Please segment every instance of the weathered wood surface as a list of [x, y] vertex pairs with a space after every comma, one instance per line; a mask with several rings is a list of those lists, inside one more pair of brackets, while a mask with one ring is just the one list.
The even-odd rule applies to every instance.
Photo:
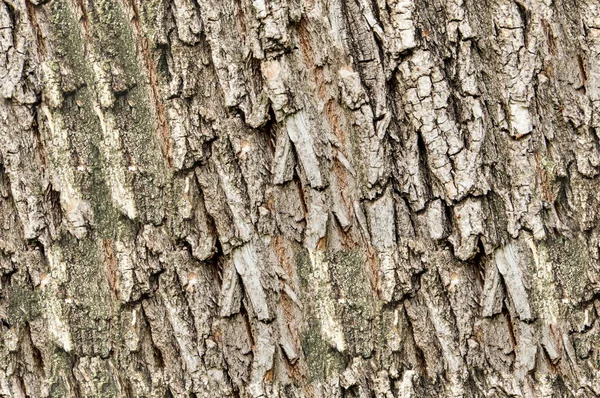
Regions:
[[600, 395], [600, 228], [600, 2], [596, 0], [46, 0], [0, 0], [0, 397], [460, 397], [467, 396], [592, 397]]

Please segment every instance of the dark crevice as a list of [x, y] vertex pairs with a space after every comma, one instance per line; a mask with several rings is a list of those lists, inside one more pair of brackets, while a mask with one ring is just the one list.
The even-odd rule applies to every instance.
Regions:
[[75, 356], [70, 356], [69, 354], [69, 358], [71, 361], [71, 365], [69, 366], [70, 372], [70, 377], [72, 380], [75, 398], [82, 398], [84, 397], [82, 393], [80, 384], [75, 376], [74, 371], [73, 371], [76, 365], [77, 360]]
[[46, 374], [41, 351], [36, 347], [32, 339], [31, 330], [29, 322], [25, 322], [27, 335], [29, 339], [29, 343], [31, 347], [32, 355], [35, 365], [39, 370], [44, 378], [46, 377]]
[[49, 183], [45, 194], [45, 198], [49, 206], [49, 213], [51, 217], [52, 222], [55, 227], [59, 227], [62, 223], [63, 217], [63, 213], [60, 201], [60, 191], [55, 190], [51, 183]]
[[246, 305], [247, 295], [244, 288], [243, 284], [240, 284], [242, 292], [242, 297], [239, 314], [242, 317], [250, 343], [251, 347], [254, 347], [256, 343], [252, 331], [252, 326], [250, 320], [250, 315], [247, 309]]
[[431, 190], [433, 181], [430, 170], [428, 166], [428, 161], [427, 148], [423, 140], [422, 136], [420, 132], [415, 132], [417, 139], [417, 144], [419, 159], [419, 166], [421, 173], [423, 177], [423, 186], [426, 188], [425, 193], [424, 200], [428, 201], [432, 196]]
[[[17, 30], [17, 16], [18, 12], [10, 2], [5, 1], [3, 2], [6, 7], [7, 13], [10, 20], [10, 26], [14, 29], [12, 30]], [[13, 41], [14, 39], [14, 33], [13, 35]]]
[[135, 396], [133, 390], [133, 388], [131, 384], [128, 379], [127, 379], [123, 381], [125, 397], [128, 398], [132, 398]]
[[531, 13], [521, 1], [515, 1], [517, 8], [519, 14], [523, 24], [523, 29], [524, 47], [527, 48], [528, 46], [528, 35], [529, 22], [531, 18]]
[[[271, 103], [269, 103], [267, 114], [267, 120], [263, 126], [259, 127], [259, 131], [264, 134], [266, 143], [270, 153], [273, 158], [276, 150], [275, 144], [277, 123], [276, 116]], [[271, 169], [267, 167], [270, 174]]]
[[485, 249], [483, 244], [482, 237], [480, 234], [477, 238], [476, 251], [474, 256], [470, 259], [467, 262], [474, 266], [475, 268], [482, 269], [484, 268], [484, 261], [486, 257]]
[[415, 334], [411, 319], [405, 307], [404, 309], [403, 307], [405, 319], [407, 320], [408, 336], [406, 336], [410, 339], [415, 351], [416, 358], [417, 362], [417, 366], [420, 373], [422, 373], [425, 377], [429, 377], [427, 373], [427, 369], [425, 357], [423, 350], [419, 347], [415, 340], [414, 336]]
[[152, 356], [154, 361], [159, 369], [164, 369], [166, 365], [164, 359], [162, 352], [154, 340], [152, 335], [151, 326], [147, 319], [148, 319], [145, 308], [142, 304], [140, 307], [141, 314], [141, 318], [140, 322], [144, 325], [143, 332], [148, 339], [150, 343], [152, 350]]
[[585, 65], [583, 58], [580, 53], [577, 56], [577, 60], [581, 77], [581, 85], [580, 89], [581, 89], [585, 96], [587, 92], [586, 87], [588, 78], [587, 75]]
[[[508, 325], [508, 330], [513, 352], [516, 350], [518, 344], [517, 339], [515, 333], [515, 327], [513, 323], [513, 320], [507, 307], [506, 300], [509, 300], [507, 295], [503, 301], [503, 305], [501, 313], [504, 315]], [[507, 292], [506, 286], [502, 277], [501, 278], [501, 283], [504, 291]], [[514, 360], [511, 365], [511, 368], [514, 369]]]
[[17, 268], [13, 268], [4, 272], [0, 277], [0, 285], [3, 289], [0, 289], [0, 297], [4, 297], [2, 290], [6, 290], [8, 286], [12, 285], [12, 277], [18, 270]]

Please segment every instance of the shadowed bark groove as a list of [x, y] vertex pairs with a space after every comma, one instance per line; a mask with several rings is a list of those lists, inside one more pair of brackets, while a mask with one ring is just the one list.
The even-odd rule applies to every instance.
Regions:
[[312, 397], [600, 397], [600, 49], [600, 4], [598, 0], [541, 1], [489, 0], [0, 0], [0, 397]]

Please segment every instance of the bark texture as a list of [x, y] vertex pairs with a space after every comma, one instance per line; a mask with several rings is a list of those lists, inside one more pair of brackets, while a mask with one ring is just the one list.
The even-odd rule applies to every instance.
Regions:
[[0, 397], [310, 397], [594, 397], [600, 394], [600, 1], [584, 0], [0, 0]]

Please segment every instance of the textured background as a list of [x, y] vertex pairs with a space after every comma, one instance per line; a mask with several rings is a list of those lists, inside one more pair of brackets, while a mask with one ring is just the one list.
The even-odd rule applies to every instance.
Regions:
[[0, 0], [0, 397], [362, 397], [592, 397], [600, 395], [600, 229], [600, 2], [596, 0], [304, 0]]

